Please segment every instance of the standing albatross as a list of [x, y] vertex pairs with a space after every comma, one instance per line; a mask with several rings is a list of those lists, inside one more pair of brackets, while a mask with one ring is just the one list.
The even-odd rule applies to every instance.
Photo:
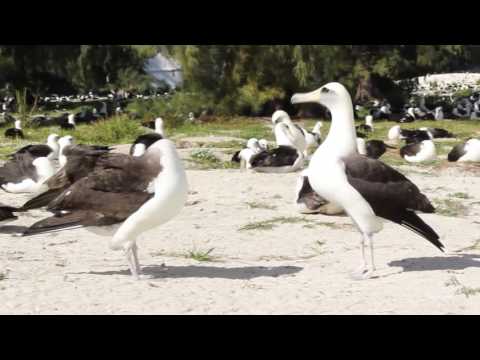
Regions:
[[140, 235], [167, 222], [180, 213], [187, 199], [188, 187], [186, 174], [174, 144], [170, 140], [162, 139], [153, 144], [141, 158], [128, 156], [118, 159], [121, 163], [105, 167], [81, 179], [65, 190], [49, 204], [47, 210], [55, 215], [34, 224], [23, 233], [24, 236], [53, 232], [84, 227], [97, 234], [111, 236], [110, 246], [111, 250], [124, 250], [132, 274], [137, 280], [140, 273], [136, 242]]
[[[354, 122], [353, 107], [350, 95], [343, 85], [338, 83], [330, 83], [313, 92], [293, 95], [291, 104], [308, 103], [318, 103], [328, 108], [332, 115], [332, 125], [327, 138], [313, 156], [309, 168], [309, 180], [314, 191], [326, 200], [342, 207], [351, 218], [361, 234], [362, 264], [358, 276], [365, 279], [370, 277], [375, 273], [375, 268], [372, 236], [383, 228], [381, 218], [397, 223], [415, 232], [443, 251], [443, 246], [434, 230], [421, 219], [415, 212], [435, 213], [435, 209], [430, 202], [410, 180], [392, 168], [378, 160], [368, 158], [358, 154]], [[371, 254], [371, 268], [368, 269], [365, 253], [365, 241], [369, 245]]]

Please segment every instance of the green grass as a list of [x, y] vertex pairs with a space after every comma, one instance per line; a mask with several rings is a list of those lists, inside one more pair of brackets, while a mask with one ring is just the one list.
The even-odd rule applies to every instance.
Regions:
[[238, 231], [271, 230], [275, 227], [280, 224], [303, 224], [302, 228], [312, 229], [320, 226], [325, 226], [333, 229], [340, 230], [349, 230], [355, 228], [350, 224], [340, 224], [332, 222], [320, 222], [313, 220], [308, 219], [304, 217], [277, 217], [267, 220], [249, 223], [239, 228]]
[[475, 295], [480, 294], [480, 288], [473, 288], [465, 286], [463, 286], [457, 290], [456, 293], [458, 295], [464, 295], [468, 298]]
[[202, 170], [217, 169], [230, 169], [239, 168], [239, 164], [228, 161], [225, 162], [219, 159], [211, 150], [207, 149], [202, 149], [198, 150], [195, 150], [191, 152], [189, 161], [194, 164], [194, 168]]
[[192, 259], [201, 262], [210, 262], [214, 261], [214, 256], [213, 258], [210, 254], [214, 251], [214, 248], [212, 248], [206, 251], [197, 250], [195, 249], [188, 252], [185, 256], [185, 258]]
[[264, 138], [271, 141], [275, 139], [269, 122], [258, 118], [253, 118], [237, 117], [227, 118], [219, 117], [217, 121], [206, 123], [186, 123], [172, 130], [175, 138], [182, 137], [209, 136], [224, 136], [235, 137], [247, 140], [253, 137], [260, 138]]
[[468, 215], [468, 207], [464, 205], [459, 201], [450, 199], [435, 199], [434, 202], [436, 209], [437, 214], [449, 217], [460, 217]]
[[456, 192], [458, 193], [449, 194], [448, 196], [453, 198], [466, 199], [471, 199], [471, 198], [467, 193], [461, 192]]
[[232, 140], [233, 141], [224, 141], [218, 142], [206, 143], [201, 147], [209, 148], [230, 149], [231, 149], [232, 154], [232, 156], [235, 151], [245, 148], [246, 144], [245, 142]]
[[[41, 128], [25, 128], [27, 139], [22, 142], [3, 138], [3, 134], [7, 126], [0, 127], [0, 157], [5, 155], [24, 145], [32, 143], [44, 143], [49, 133], [56, 133], [62, 136], [69, 134], [75, 136], [78, 143], [112, 145], [130, 143], [138, 136], [148, 131], [141, 126], [139, 121], [133, 120], [124, 115], [91, 125], [78, 125], [76, 132], [62, 131], [59, 127]], [[174, 127], [168, 121], [166, 130], [169, 137], [176, 141], [188, 137], [202, 137], [206, 136], [229, 137], [237, 138], [243, 140], [228, 140], [216, 143], [206, 141], [201, 147], [210, 148], [228, 148], [230, 152], [241, 149], [249, 138], [264, 138], [270, 141], [274, 141], [271, 122], [263, 118], [233, 117], [216, 117], [213, 121], [205, 123], [185, 123]], [[442, 121], [422, 121], [400, 125], [405, 129], [417, 129], [421, 127], [436, 127], [445, 128], [459, 137], [454, 141], [437, 140], [437, 151], [440, 156], [447, 154], [452, 147], [470, 137], [480, 136], [480, 121], [458, 121], [444, 120]], [[399, 156], [399, 150], [393, 150], [384, 155], [381, 160], [392, 166], [408, 165], [422, 167], [431, 167], [444, 162], [446, 160], [439, 160], [431, 163], [409, 164]], [[369, 139], [375, 139], [386, 140], [389, 129], [398, 123], [384, 121], [374, 122], [375, 131], [369, 135]], [[211, 168], [220, 169], [237, 167], [232, 164], [219, 161], [207, 161], [203, 163], [197, 159], [192, 159], [201, 168]], [[297, 123], [311, 130], [319, 119], [297, 121]], [[330, 121], [325, 121], [322, 130], [322, 139], [327, 135], [330, 127]], [[397, 148], [401, 147], [403, 143], [398, 143]], [[357, 121], [356, 125], [363, 123], [363, 121]]]
[[480, 288], [476, 288], [468, 287], [464, 285], [454, 276], [453, 275], [446, 283], [445, 281], [445, 286], [450, 287], [448, 286], [458, 287], [458, 288], [455, 293], [457, 295], [463, 295], [467, 298], [468, 298], [475, 295], [480, 294]]
[[138, 121], [131, 120], [124, 116], [116, 116], [106, 120], [97, 122], [91, 125], [79, 124], [74, 131], [62, 130], [59, 126], [45, 127], [25, 127], [23, 130], [25, 136], [25, 140], [14, 140], [3, 137], [6, 128], [11, 127], [11, 125], [0, 128], [0, 157], [4, 157], [19, 148], [28, 144], [45, 143], [49, 134], [55, 133], [61, 136], [72, 135], [75, 139], [76, 143], [88, 144], [113, 145], [131, 143], [140, 135], [145, 134], [148, 130], [142, 127]]
[[314, 221], [304, 218], [300, 217], [277, 217], [272, 219], [263, 221], [253, 222], [245, 225], [239, 228], [238, 231], [243, 231], [266, 230], [271, 230], [279, 224], [293, 224], [304, 223], [308, 224], [315, 223]]

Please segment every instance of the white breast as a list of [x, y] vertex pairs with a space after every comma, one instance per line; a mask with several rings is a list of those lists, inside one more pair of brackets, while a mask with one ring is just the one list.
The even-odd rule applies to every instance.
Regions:
[[310, 172], [309, 180], [313, 190], [319, 195], [328, 201], [342, 209], [348, 209], [348, 215], [357, 221], [356, 225], [360, 227], [360, 231], [370, 234], [378, 232], [384, 227], [381, 220], [377, 217], [368, 203], [360, 194], [357, 190], [350, 185], [346, 176], [344, 162], [333, 157], [323, 156], [314, 156], [310, 165], [309, 174]]
[[434, 142], [430, 140], [427, 140], [422, 142], [421, 146], [421, 150], [414, 156], [405, 156], [405, 160], [409, 162], [415, 163], [428, 161], [432, 161], [436, 160], [437, 157], [436, 150]]
[[466, 144], [465, 148], [466, 154], [457, 161], [462, 162], [480, 162], [480, 140], [476, 139], [470, 139]]

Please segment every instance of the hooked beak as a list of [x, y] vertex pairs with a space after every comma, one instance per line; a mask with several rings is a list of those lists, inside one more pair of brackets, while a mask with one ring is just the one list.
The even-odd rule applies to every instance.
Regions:
[[295, 94], [291, 99], [291, 103], [293, 104], [308, 103], [316, 103], [321, 104], [320, 99], [320, 92], [321, 91], [317, 90], [309, 93], [303, 93]]

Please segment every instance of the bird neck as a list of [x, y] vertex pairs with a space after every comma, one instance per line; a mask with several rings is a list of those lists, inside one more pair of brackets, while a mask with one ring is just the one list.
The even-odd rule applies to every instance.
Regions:
[[159, 194], [165, 194], [167, 189], [182, 187], [186, 188], [188, 186], [186, 173], [183, 164], [181, 160], [177, 154], [170, 154], [166, 153], [162, 158], [161, 165], [162, 163], [162, 168], [154, 184], [156, 197]]
[[354, 122], [353, 109], [351, 101], [345, 101], [345, 103], [335, 107], [336, 108], [329, 109], [332, 115], [332, 121], [330, 130], [327, 138], [316, 153], [325, 153], [327, 152], [338, 157], [345, 157], [357, 153], [357, 139], [355, 131]]
[[163, 124], [158, 124], [158, 122], [155, 126], [155, 132], [162, 136], [164, 136], [164, 129]]

